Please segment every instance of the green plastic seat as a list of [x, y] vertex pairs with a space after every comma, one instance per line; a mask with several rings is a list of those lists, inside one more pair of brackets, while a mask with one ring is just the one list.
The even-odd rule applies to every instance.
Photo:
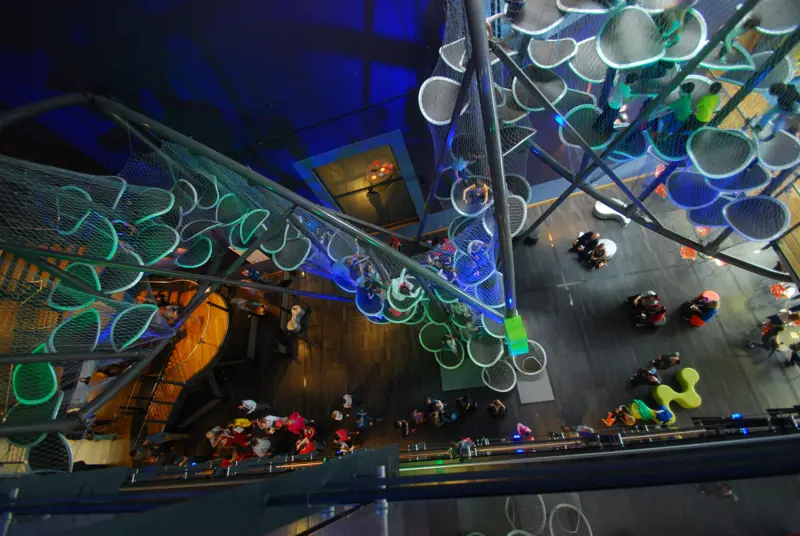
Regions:
[[427, 313], [428, 301], [424, 300], [418, 303], [413, 315], [404, 322], [409, 325], [415, 325], [427, 320]]
[[192, 173], [191, 182], [197, 192], [197, 206], [202, 209], [210, 209], [215, 207], [220, 198], [216, 176], [203, 172]]
[[71, 448], [65, 436], [60, 433], [52, 433], [45, 436], [43, 440], [28, 449], [26, 453], [26, 460], [29, 472], [71, 472], [74, 460]]
[[210, 238], [204, 236], [200, 236], [187, 245], [187, 250], [175, 260], [177, 266], [184, 268], [196, 268], [202, 266], [210, 259], [213, 252], [213, 244]]
[[307, 238], [303, 237], [286, 241], [283, 247], [273, 255], [273, 260], [276, 265], [283, 270], [288, 271], [296, 270], [304, 263], [311, 253], [312, 244]]
[[446, 309], [443, 307], [439, 307], [432, 303], [429, 303], [427, 310], [427, 319], [431, 322], [442, 325], [447, 324], [449, 318], [448, 318]]
[[[110, 295], [127, 290], [133, 287], [140, 281], [145, 272], [109, 267], [105, 267], [99, 276], [100, 288], [103, 293]], [[128, 264], [142, 265], [142, 260], [136, 252], [125, 250], [118, 250], [114, 260]]]
[[70, 185], [59, 188], [56, 194], [55, 204], [56, 206], [55, 223], [57, 231], [62, 235], [68, 236], [74, 234], [81, 226], [91, 213], [92, 198], [88, 193], [79, 187]]
[[402, 324], [407, 323], [416, 316], [418, 305], [415, 305], [411, 308], [404, 311], [400, 311], [391, 307], [384, 307], [384, 315], [387, 320], [392, 323]]
[[222, 226], [222, 224], [215, 220], [203, 219], [199, 219], [187, 223], [181, 230], [180, 237], [182, 241], [187, 242], [204, 235], [211, 230]]
[[111, 324], [110, 333], [111, 344], [115, 352], [119, 352], [129, 347], [139, 340], [143, 336], [159, 313], [158, 307], [152, 304], [138, 304], [124, 310], [114, 317]]
[[153, 187], [135, 192], [128, 190], [127, 195], [131, 196], [131, 201], [127, 211], [128, 220], [137, 225], [167, 213], [173, 207], [175, 200], [174, 196], [170, 191]]
[[108, 177], [97, 177], [85, 188], [94, 203], [106, 207], [111, 210], [115, 210], [127, 187], [127, 182], [123, 178], [116, 176], [110, 176]]
[[145, 266], [150, 266], [156, 263], [174, 251], [180, 242], [180, 236], [176, 230], [163, 224], [152, 224], [140, 230], [134, 240], [134, 248], [142, 260]]
[[283, 227], [278, 228], [273, 235], [270, 230], [271, 236], [262, 243], [260, 247], [265, 253], [273, 254], [283, 248], [289, 235], [289, 224], [277, 222]]
[[38, 363], [26, 363], [15, 365], [13, 369], [12, 378], [12, 387], [15, 397], [20, 404], [25, 405], [36, 405], [47, 401], [55, 394], [58, 384], [54, 367], [49, 363], [36, 362]]
[[182, 216], [184, 216], [190, 213], [196, 208], [198, 201], [198, 194], [196, 189], [191, 183], [184, 179], [179, 179], [172, 189], [173, 196], [175, 197], [175, 205]]
[[458, 368], [463, 364], [465, 355], [462, 343], [456, 339], [455, 344], [456, 348], [454, 352], [449, 347], [435, 353], [435, 358], [438, 364], [444, 369], [453, 370]]
[[85, 252], [86, 256], [109, 260], [113, 258], [117, 251], [119, 243], [117, 232], [110, 220], [102, 215], [96, 214], [92, 222], [94, 228]]
[[452, 334], [450, 328], [446, 325], [431, 322], [427, 324], [420, 330], [419, 339], [422, 347], [431, 352], [438, 352], [447, 348], [445, 337]]
[[[67, 311], [81, 309], [90, 305], [95, 301], [95, 297], [91, 295], [71, 287], [69, 282], [62, 279], [57, 279], [48, 297], [48, 305], [56, 310]], [[99, 291], [100, 289], [100, 282], [96, 272], [94, 266], [88, 264], [76, 262], [69, 265], [64, 271], [84, 282], [91, 287]]]
[[475, 333], [470, 338], [467, 344], [467, 352], [469, 356], [475, 364], [481, 367], [490, 367], [499, 361], [503, 355], [504, 351], [504, 345], [502, 340], [483, 333]]
[[230, 192], [221, 197], [216, 207], [216, 220], [225, 225], [229, 225], [237, 222], [243, 219], [248, 213], [246, 204], [235, 195]]
[[242, 220], [239, 227], [239, 237], [242, 244], [249, 245], [251, 239], [265, 230], [267, 221], [270, 216], [270, 211], [266, 209], [259, 209], [249, 212]]
[[[3, 422], [7, 425], [20, 425], [49, 420], [53, 420], [58, 413], [64, 396], [63, 391], [56, 391], [55, 395], [45, 402], [37, 405], [16, 405], [9, 409]], [[46, 433], [41, 433], [34, 432], [30, 433], [10, 434], [7, 439], [11, 444], [21, 448], [28, 448], [37, 445], [45, 439]]]
[[94, 309], [86, 309], [69, 317], [55, 328], [51, 333], [48, 340], [49, 353], [68, 352], [91, 352], [96, 348], [100, 334], [101, 323], [98, 311]]

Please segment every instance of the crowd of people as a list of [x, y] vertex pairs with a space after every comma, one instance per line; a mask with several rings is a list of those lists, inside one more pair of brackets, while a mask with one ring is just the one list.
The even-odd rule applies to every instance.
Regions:
[[592, 231], [583, 232], [574, 242], [569, 251], [578, 253], [578, 261], [589, 270], [594, 270], [604, 268], [608, 263], [607, 251], [605, 245], [600, 240], [600, 235]]
[[254, 457], [271, 457], [277, 455], [303, 455], [326, 450], [330, 445], [338, 455], [351, 453], [361, 441], [361, 435], [383, 419], [370, 416], [358, 400], [352, 394], [345, 394], [339, 407], [333, 410], [330, 416], [334, 429], [330, 436], [326, 433], [328, 426], [305, 417], [296, 411], [284, 417], [266, 413], [271, 406], [244, 399], [237, 409], [242, 413], [224, 427], [218, 426], [207, 432], [206, 437], [215, 451], [214, 457], [230, 461], [236, 461]]

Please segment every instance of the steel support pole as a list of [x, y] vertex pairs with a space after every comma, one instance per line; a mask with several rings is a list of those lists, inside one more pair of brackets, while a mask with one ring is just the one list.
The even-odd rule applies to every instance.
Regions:
[[192, 178], [191, 172], [184, 166], [173, 159], [157, 146], [147, 136], [132, 125], [116, 114], [103, 108], [99, 108], [114, 121], [118, 124], [129, 131], [136, 138], [161, 158], [166, 163], [169, 168], [174, 168], [185, 177], [188, 179]]
[[94, 100], [125, 118], [141, 124], [146, 124], [150, 130], [167, 139], [184, 146], [193, 152], [227, 168], [276, 195], [296, 204], [335, 228], [340, 229], [364, 242], [407, 269], [410, 274], [420, 279], [426, 279], [454, 296], [498, 321], [504, 318], [495, 311], [424, 267], [375, 238], [328, 212], [322, 210], [315, 204], [281, 185], [274, 182], [236, 161], [152, 119], [104, 97], [94, 96]]
[[[572, 126], [569, 122], [564, 120], [563, 125], [576, 139], [581, 147], [589, 156], [611, 179], [655, 225], [660, 225], [657, 219], [617, 176], [611, 168], [592, 149], [588, 144]], [[490, 43], [490, 48], [527, 90], [538, 98], [541, 105], [552, 113], [554, 118], [562, 117], [558, 111], [547, 99], [524, 72], [505, 52], [501, 47], [494, 43]], [[582, 182], [589, 173], [582, 173], [575, 182]]]
[[290, 212], [290, 213], [287, 217], [298, 230], [302, 234], [320, 251], [326, 254], [327, 258], [327, 249], [319, 240], [316, 236], [312, 233]]
[[[795, 170], [791, 169], [788, 169], [779, 173], [776, 177], [772, 178], [768, 184], [758, 195], [761, 196], [771, 196]], [[724, 241], [734, 233], [733, 227], [727, 227], [712, 241], [707, 246], [711, 252], [718, 251]], [[752, 165], [758, 165], [755, 161]]]
[[502, 264], [506, 317], [511, 318], [517, 316], [517, 311], [512, 239], [508, 207], [508, 197], [504, 171], [502, 147], [489, 54], [489, 41], [486, 33], [482, 0], [466, 0], [464, 4], [472, 52], [471, 61], [475, 67], [481, 113], [494, 200], [493, 207]]
[[68, 352], [49, 354], [45, 353], [33, 354], [20, 354], [0, 355], [0, 365], [48, 362], [53, 363], [58, 362], [65, 363], [63, 362], [101, 361], [112, 359], [134, 359], [139, 357], [143, 354], [141, 350], [132, 350], [134, 351], [116, 352], [102, 352], [72, 353]]
[[17, 122], [37, 116], [56, 109], [87, 103], [91, 97], [81, 93], [72, 93], [39, 101], [11, 109], [0, 114], [0, 132], [9, 126]]
[[744, 99], [785, 56], [790, 53], [793, 48], [800, 40], [800, 27], [799, 27], [789, 35], [785, 37], [781, 43], [770, 56], [761, 66], [758, 70], [754, 72], [741, 88], [725, 104], [717, 113], [709, 125], [716, 128], [729, 114], [733, 112]]
[[[534, 232], [559, 206], [579, 188], [580, 182], [575, 181], [574, 176], [571, 173], [569, 179], [571, 183], [557, 199], [549, 205], [547, 209], [543, 212], [525, 232], [515, 238], [515, 242], [521, 239], [526, 243], [524, 239]], [[584, 154], [580, 169], [585, 165], [589, 158], [588, 154]]]
[[332, 211], [326, 208], [321, 208], [321, 209], [334, 215], [341, 218], [376, 232], [385, 234], [403, 241], [406, 241], [414, 243], [427, 249], [432, 249], [425, 242], [417, 240], [411, 237], [403, 235], [394, 231], [380, 227], [374, 224], [360, 219], [345, 213]]
[[678, 167], [684, 163], [684, 161], [679, 161], [677, 162], [670, 162], [660, 174], [656, 176], [652, 182], [643, 190], [639, 197], [639, 201], [645, 201], [660, 185], [664, 184], [666, 180]]
[[[779, 242], [796, 230], [800, 225], [800, 221], [799, 221], [790, 227], [782, 234], [777, 238], [772, 241], [771, 243], [777, 243]], [[763, 250], [770, 246], [766, 246]]]
[[28, 253], [69, 260], [83, 262], [116, 268], [129, 271], [145, 272], [152, 275], [158, 275], [183, 279], [188, 279], [231, 286], [256, 289], [295, 295], [310, 298], [314, 298], [347, 303], [353, 303], [353, 299], [285, 288], [267, 284], [227, 279], [189, 272], [159, 269], [124, 263], [86, 256], [40, 249], [18, 244], [0, 242], [0, 251], [7, 250], [14, 252]]
[[283, 231], [283, 227], [280, 223], [287, 219], [291, 214], [296, 206], [293, 204], [280, 214], [276, 220], [280, 224], [272, 228], [265, 229], [256, 239], [251, 246], [234, 261], [225, 271], [222, 275], [223, 278], [228, 278], [240, 267], [246, 262], [247, 258], [260, 248], [265, 241], [274, 237], [277, 232]]
[[[78, 417], [84, 422], [93, 414], [112, 399], [119, 392], [132, 381], [136, 379], [167, 346], [172, 341], [172, 337], [159, 340], [150, 348], [144, 358], [137, 361], [122, 373], [115, 382], [111, 383], [108, 388], [103, 391], [93, 399], [77, 413]], [[200, 304], [199, 302], [193, 309], [187, 309], [183, 314], [183, 319], [187, 318]]]
[[[661, 226], [656, 226], [637, 214], [633, 214], [629, 217], [638, 224], [656, 233], [680, 244], [688, 246], [697, 251], [724, 261], [731, 265], [768, 278], [786, 282], [793, 282], [789, 274], [772, 270], [722, 253], [709, 251], [706, 246], [701, 244]], [[569, 173], [568, 169], [555, 159], [542, 157], [545, 153], [537, 144], [531, 143], [535, 153], [546, 164], [559, 174]], [[592, 186], [582, 184], [578, 187], [591, 197], [609, 206], [616, 206], [615, 201], [601, 193]]]
[[99, 290], [89, 286], [86, 282], [53, 264], [49, 262], [44, 258], [46, 254], [34, 255], [29, 255], [14, 253], [19, 257], [27, 262], [37, 266], [44, 272], [49, 272], [55, 277], [62, 280], [62, 283], [74, 290], [90, 295], [98, 299], [105, 300], [110, 300], [109, 296], [102, 294]]
[[[605, 150], [601, 153], [600, 158], [605, 158], [610, 154], [622, 143], [626, 140], [629, 135], [638, 129], [642, 122], [647, 121], [652, 113], [672, 92], [682, 84], [686, 77], [695, 72], [703, 59], [715, 49], [736, 26], [741, 20], [745, 19], [760, 0], [746, 0], [742, 5], [710, 39], [694, 58], [685, 64], [672, 80], [664, 87], [660, 93], [645, 106], [624, 131], [614, 138]], [[590, 174], [600, 165], [596, 161], [577, 175], [581, 178]]]
[[472, 83], [472, 78], [475, 71], [475, 61], [470, 57], [466, 66], [462, 81], [451, 118], [447, 134], [438, 156], [437, 160], [435, 177], [427, 196], [422, 217], [419, 226], [415, 241], [419, 242], [423, 233], [431, 207], [443, 173], [448, 151], [450, 148], [460, 119], [461, 111], [466, 103]]

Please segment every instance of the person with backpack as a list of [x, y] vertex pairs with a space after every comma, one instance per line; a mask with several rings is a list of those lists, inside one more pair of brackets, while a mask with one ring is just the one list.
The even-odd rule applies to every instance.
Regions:
[[786, 328], [782, 325], [770, 326], [762, 329], [760, 341], [750, 341], [747, 346], [751, 348], [757, 346], [770, 351], [768, 358], [772, 356], [773, 353], [779, 349], [781, 343], [780, 338], [780, 334], [784, 332]]

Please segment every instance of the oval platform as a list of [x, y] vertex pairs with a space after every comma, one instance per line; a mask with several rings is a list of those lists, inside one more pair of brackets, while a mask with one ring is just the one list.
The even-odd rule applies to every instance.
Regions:
[[706, 43], [708, 35], [707, 23], [701, 13], [694, 9], [689, 9], [686, 13], [680, 40], [672, 46], [665, 49], [664, 61], [674, 62], [684, 62], [693, 59], [700, 51]]
[[787, 207], [779, 200], [766, 196], [755, 196], [753, 197], [743, 197], [732, 202], [723, 209], [723, 213], [730, 226], [738, 233], [750, 241], [765, 242], [773, 240], [782, 234], [789, 226], [791, 222], [791, 215]]
[[611, 68], [618, 69], [629, 69], [654, 63], [665, 56], [665, 49], [655, 24], [649, 14], [641, 8], [635, 7], [626, 7], [611, 16], [600, 30], [596, 44], [597, 52], [602, 61]]
[[566, 114], [571, 110], [582, 105], [588, 105], [597, 106], [597, 100], [592, 94], [578, 90], [568, 89], [563, 98], [557, 103], [556, 107], [558, 111], [562, 116]]
[[777, 133], [773, 139], [768, 141], [761, 141], [756, 139], [758, 159], [762, 165], [774, 171], [779, 171], [792, 168], [800, 164], [800, 138], [784, 130]]
[[588, 15], [603, 15], [610, 12], [609, 6], [602, 0], [558, 0], [557, 5], [559, 9], [567, 13], [574, 13]]
[[705, 179], [709, 186], [722, 192], [732, 193], [747, 192], [760, 189], [766, 186], [771, 180], [770, 176], [760, 165], [751, 165], [742, 172], [726, 179]]
[[536, 130], [530, 127], [512, 125], [500, 128], [502, 157], [504, 157], [508, 155], [518, 148], [524, 145], [525, 142], [536, 134]]
[[558, 7], [557, 0], [529, 0], [524, 3], [520, 16], [516, 20], [511, 23], [511, 27], [515, 30], [524, 34], [532, 36], [538, 36], [546, 34], [558, 27], [564, 21], [565, 15]]
[[[437, 126], [448, 125], [452, 117], [460, 87], [459, 83], [449, 78], [439, 76], [435, 76], [428, 79], [423, 83], [418, 95], [418, 102], [420, 110], [424, 118], [430, 123]], [[461, 112], [462, 113], [467, 109], [468, 101]]]
[[544, 69], [552, 69], [559, 66], [573, 58], [577, 51], [577, 42], [571, 38], [563, 38], [565, 39], [545, 40], [538, 40], [534, 39], [530, 40], [527, 49], [528, 56], [535, 66]]
[[734, 42], [731, 51], [721, 56], [722, 44], [717, 45], [700, 63], [701, 67], [718, 71], [746, 71], [751, 72], [755, 70], [755, 64], [751, 55], [740, 43]]
[[[595, 121], [602, 114], [601, 109], [591, 105], [583, 105], [570, 110], [563, 118], [592, 149], [600, 149], [606, 146], [612, 139], [614, 132], [613, 130], [603, 131], [599, 131], [593, 128]], [[559, 136], [562, 142], [566, 145], [577, 148], [583, 148], [577, 136], [563, 125], [559, 125]]]
[[755, 7], [751, 13], [761, 19], [761, 23], [757, 29], [762, 33], [770, 35], [783, 35], [796, 30], [800, 21], [800, 4], [795, 0], [762, 0]]
[[596, 37], [593, 36], [582, 41], [578, 42], [576, 54], [569, 62], [568, 65], [574, 74], [586, 82], [597, 84], [604, 82], [608, 72], [608, 65], [602, 60], [597, 51], [596, 42]]
[[670, 174], [665, 183], [668, 198], [677, 206], [684, 209], [696, 209], [705, 207], [716, 201], [720, 194], [719, 191], [713, 188], [708, 185], [704, 176], [699, 173], [683, 171]]
[[700, 209], [696, 209], [687, 211], [687, 219], [695, 226], [714, 228], [727, 227], [728, 223], [724, 216], [723, 211], [724, 207], [728, 205], [731, 201], [728, 197], [721, 196], [713, 203]]
[[[534, 65], [529, 65], [523, 68], [523, 70], [537, 88], [551, 104], [556, 105], [564, 96], [567, 90], [567, 86], [566, 82], [553, 72], [549, 70], [539, 68]], [[529, 111], [540, 111], [545, 109], [538, 96], [528, 91], [519, 80], [515, 78], [512, 85], [512, 91], [515, 102], [520, 107]]]
[[710, 179], [730, 177], [742, 171], [750, 164], [755, 157], [755, 144], [744, 134], [737, 130], [725, 130], [709, 127], [703, 127], [692, 133], [687, 142], [687, 152], [692, 162], [699, 172]]
[[[780, 82], [789, 84], [793, 78], [794, 74], [793, 64], [791, 58], [787, 55], [780, 60], [767, 75], [762, 78], [753, 89], [760, 91], [768, 91], [773, 84]], [[750, 77], [752, 73], [745, 71], [727, 71], [720, 74], [719, 79], [741, 86], [743, 86]], [[765, 51], [753, 55], [754, 69], [759, 70], [766, 60], [772, 56], [773, 51]]]
[[461, 38], [444, 45], [439, 49], [439, 54], [443, 61], [452, 69], [458, 72], [465, 72], [465, 67], [463, 61], [466, 50], [465, 38]]

